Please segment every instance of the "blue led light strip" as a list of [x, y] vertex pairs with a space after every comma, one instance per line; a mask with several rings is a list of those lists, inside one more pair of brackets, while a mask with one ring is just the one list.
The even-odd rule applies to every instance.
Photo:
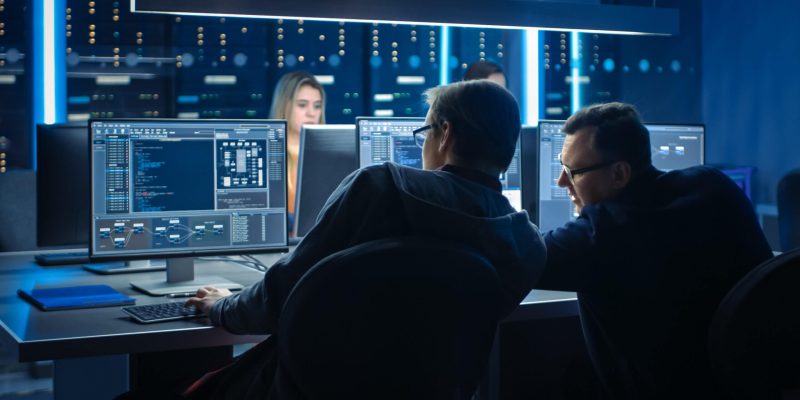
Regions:
[[523, 90], [523, 125], [536, 126], [539, 120], [539, 100], [540, 92], [539, 69], [539, 29], [525, 29], [523, 43], [523, 69], [524, 73]]
[[439, 60], [440, 68], [439, 85], [445, 85], [450, 83], [450, 68], [449, 64], [450, 50], [450, 26], [441, 26], [440, 45], [440, 49]]
[[580, 87], [580, 68], [579, 45], [579, 32], [571, 32], [571, 42], [570, 46], [571, 50], [571, 94], [572, 92], [571, 101], [572, 114], [576, 112], [581, 108]]
[[32, 168], [36, 170], [36, 134], [35, 125], [40, 123], [49, 124], [64, 122], [66, 113], [66, 68], [65, 55], [66, 49], [65, 20], [63, 16], [66, 6], [66, 0], [34, 0], [32, 4], [33, 32], [33, 55], [32, 59], [33, 69], [33, 126], [31, 138], [32, 144]]

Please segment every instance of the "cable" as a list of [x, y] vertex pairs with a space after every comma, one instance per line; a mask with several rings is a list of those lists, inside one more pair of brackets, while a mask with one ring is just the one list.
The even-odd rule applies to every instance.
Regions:
[[263, 272], [267, 271], [268, 267], [253, 257], [245, 257], [245, 255], [240, 255], [240, 257], [247, 258], [243, 260], [234, 258], [231, 256], [205, 257], [200, 257], [196, 260], [203, 261], [217, 261], [230, 262], [238, 264], [253, 269]]
[[258, 259], [254, 256], [247, 254], [242, 254], [244, 255], [240, 255], [244, 258], [251, 260], [261, 266], [266, 270], [267, 269], [270, 267], [264, 264]]

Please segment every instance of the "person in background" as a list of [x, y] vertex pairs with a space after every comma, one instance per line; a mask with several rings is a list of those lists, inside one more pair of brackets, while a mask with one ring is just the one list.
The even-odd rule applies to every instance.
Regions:
[[293, 230], [293, 220], [295, 209], [295, 198], [297, 183], [299, 148], [301, 126], [308, 124], [325, 124], [325, 90], [312, 74], [304, 71], [295, 71], [283, 75], [276, 85], [270, 110], [270, 118], [287, 120], [287, 131], [286, 135], [287, 151], [287, 212], [289, 216], [289, 229]]
[[499, 64], [489, 61], [479, 61], [470, 65], [465, 74], [463, 80], [465, 81], [481, 79], [487, 79], [505, 87], [507, 86], [507, 81], [502, 68]]
[[577, 292], [580, 317], [589, 354], [609, 399], [718, 399], [708, 355], [708, 327], [721, 300], [743, 276], [773, 254], [759, 225], [752, 205], [742, 190], [718, 169], [700, 166], [666, 172], [657, 170], [652, 164], [649, 133], [632, 106], [624, 103], [606, 103], [587, 107], [570, 116], [563, 128], [565, 138], [560, 159], [563, 168], [557, 184], [566, 189], [579, 215], [577, 219], [544, 235], [547, 251], [546, 269], [536, 288]]

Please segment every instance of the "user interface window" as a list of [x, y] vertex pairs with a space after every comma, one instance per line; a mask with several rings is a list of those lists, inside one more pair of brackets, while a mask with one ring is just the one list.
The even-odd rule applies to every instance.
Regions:
[[165, 121], [149, 120], [135, 121], [92, 121], [92, 157], [91, 168], [92, 200], [92, 247], [94, 256], [110, 256], [192, 252], [286, 246], [285, 121]]
[[359, 153], [360, 167], [381, 164], [385, 162], [393, 162], [398, 164], [416, 168], [422, 168], [422, 156], [421, 149], [416, 145], [412, 131], [424, 125], [424, 118], [359, 118], [358, 123]]
[[646, 124], [650, 134], [651, 150], [653, 165], [657, 168], [666, 171], [681, 169], [704, 164], [704, 127], [700, 125], [674, 125]]

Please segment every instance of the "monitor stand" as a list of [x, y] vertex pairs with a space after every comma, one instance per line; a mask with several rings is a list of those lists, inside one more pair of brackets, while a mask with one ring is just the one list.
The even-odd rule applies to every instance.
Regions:
[[147, 272], [162, 271], [166, 269], [166, 261], [162, 259], [156, 260], [146, 260], [130, 261], [110, 263], [106, 263], [86, 264], [82, 265], [83, 269], [96, 273], [105, 275], [112, 274], [116, 274], [140, 272]]
[[164, 296], [170, 294], [194, 294], [200, 287], [210, 286], [232, 290], [239, 290], [243, 288], [242, 285], [218, 276], [206, 276], [195, 279], [194, 270], [194, 258], [190, 257], [184, 257], [180, 258], [170, 258], [166, 260], [166, 280], [162, 279], [154, 279], [129, 282], [132, 287], [152, 296]]

